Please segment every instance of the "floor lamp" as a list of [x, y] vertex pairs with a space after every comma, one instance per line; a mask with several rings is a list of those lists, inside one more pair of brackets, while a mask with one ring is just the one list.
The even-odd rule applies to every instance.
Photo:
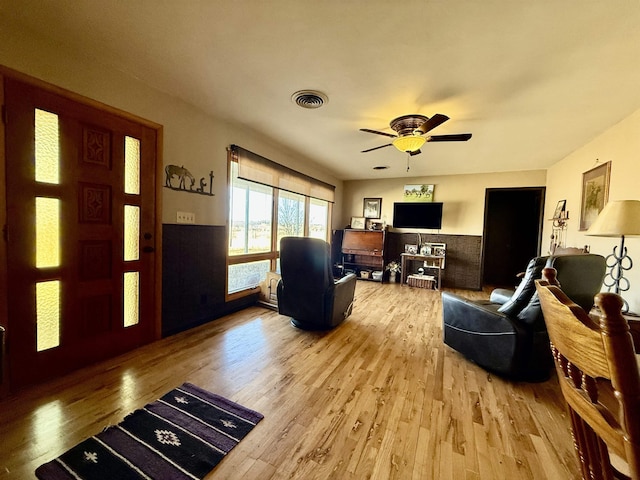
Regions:
[[[585, 235], [607, 237], [621, 237], [620, 247], [614, 246], [612, 254], [606, 257], [607, 266], [609, 270], [604, 279], [604, 285], [608, 287], [609, 291], [613, 290], [617, 294], [628, 291], [630, 286], [628, 279], [624, 277], [624, 272], [630, 270], [633, 265], [632, 259], [627, 254], [627, 249], [624, 244], [625, 236], [635, 236], [640, 235], [640, 200], [622, 200], [618, 201], [610, 201], [603, 209], [588, 230]], [[627, 314], [629, 306], [624, 298], [623, 312]]]

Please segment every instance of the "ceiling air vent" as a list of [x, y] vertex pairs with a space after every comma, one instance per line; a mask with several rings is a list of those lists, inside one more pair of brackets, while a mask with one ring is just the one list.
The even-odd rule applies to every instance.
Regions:
[[295, 92], [292, 96], [292, 101], [302, 108], [310, 109], [314, 109], [322, 107], [326, 103], [328, 102], [328, 97], [324, 94], [320, 92], [311, 90], [300, 90], [302, 91]]

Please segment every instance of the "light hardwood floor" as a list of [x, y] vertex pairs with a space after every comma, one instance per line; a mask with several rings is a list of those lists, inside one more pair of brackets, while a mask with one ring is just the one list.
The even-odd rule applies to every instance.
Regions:
[[[215, 479], [536, 479], [580, 479], [563, 401], [555, 376], [545, 383], [509, 383], [478, 368], [442, 343], [440, 292], [371, 282], [358, 282], [353, 316], [329, 333], [307, 332], [293, 328], [285, 317], [256, 306], [13, 396], [0, 402], [0, 478], [29, 479], [38, 465], [49, 460], [183, 382], [188, 381], [263, 413], [266, 417], [207, 477]], [[464, 296], [479, 297], [486, 294], [464, 291]]]

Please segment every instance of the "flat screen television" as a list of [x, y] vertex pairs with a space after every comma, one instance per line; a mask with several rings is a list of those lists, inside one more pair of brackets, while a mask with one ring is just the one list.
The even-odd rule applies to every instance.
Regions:
[[396, 202], [394, 205], [393, 228], [400, 228], [441, 229], [443, 203], [439, 202]]

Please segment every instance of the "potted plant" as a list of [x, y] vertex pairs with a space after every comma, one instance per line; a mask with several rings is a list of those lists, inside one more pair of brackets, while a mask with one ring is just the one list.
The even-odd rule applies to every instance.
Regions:
[[401, 270], [401, 266], [398, 262], [394, 261], [393, 261], [388, 264], [387, 263], [386, 270], [390, 271], [389, 275], [389, 279], [390, 283], [396, 283], [396, 279], [397, 275]]

